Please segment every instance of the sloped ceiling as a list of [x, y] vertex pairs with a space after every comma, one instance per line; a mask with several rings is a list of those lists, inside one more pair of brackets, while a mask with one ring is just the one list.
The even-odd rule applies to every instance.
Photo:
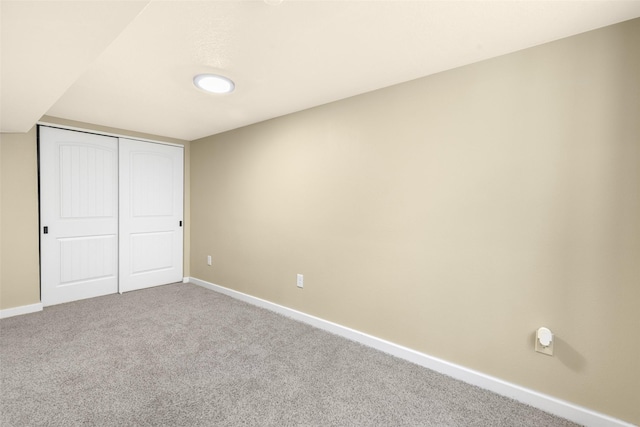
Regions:
[[4, 1], [0, 1], [0, 41], [1, 45], [0, 74], [0, 122], [2, 132], [24, 132], [29, 130], [60, 98], [135, 18], [148, 3], [136, 1], [122, 2]]
[[[311, 107], [609, 25], [640, 16], [640, 1], [401, 1], [327, 1], [275, 0], [261, 1], [1, 1], [2, 28], [1, 123], [3, 132], [26, 132], [42, 115], [46, 115], [187, 140], [192, 140]], [[197, 90], [192, 83], [193, 76], [204, 71], [222, 74], [236, 81], [236, 91], [226, 95], [210, 95]]]

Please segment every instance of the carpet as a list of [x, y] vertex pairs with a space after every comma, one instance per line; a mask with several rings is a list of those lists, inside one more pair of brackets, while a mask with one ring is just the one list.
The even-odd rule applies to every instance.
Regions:
[[380, 426], [576, 426], [571, 422], [277, 314], [192, 284], [174, 284], [118, 295], [112, 295], [48, 307], [41, 312], [0, 320], [0, 423], [4, 426]]

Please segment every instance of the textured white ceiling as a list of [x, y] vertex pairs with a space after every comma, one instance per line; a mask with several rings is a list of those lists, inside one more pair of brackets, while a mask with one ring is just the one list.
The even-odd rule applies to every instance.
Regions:
[[[2, 1], [2, 131], [27, 131], [43, 114], [102, 125], [191, 140], [391, 85], [605, 26], [640, 16], [640, 1], [479, 1], [303, 1], [285, 0], [275, 7], [263, 1], [43, 1]], [[196, 73], [209, 72], [224, 74], [236, 82], [236, 91], [228, 95], [208, 95], [194, 88], [191, 80]]]

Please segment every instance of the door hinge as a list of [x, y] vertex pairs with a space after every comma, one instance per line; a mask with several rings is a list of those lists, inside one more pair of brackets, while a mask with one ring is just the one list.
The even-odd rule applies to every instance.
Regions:
[[182, 227], [182, 221], [179, 221], [179, 226]]
[[44, 234], [48, 234], [48, 226], [44, 226], [43, 231]]

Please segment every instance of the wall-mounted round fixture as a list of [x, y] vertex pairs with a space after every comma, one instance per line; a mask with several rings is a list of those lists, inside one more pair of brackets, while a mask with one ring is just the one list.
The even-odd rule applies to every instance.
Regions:
[[233, 91], [236, 85], [229, 79], [223, 76], [212, 74], [199, 74], [194, 77], [193, 81], [195, 86], [203, 90], [211, 93], [222, 94], [229, 93]]

